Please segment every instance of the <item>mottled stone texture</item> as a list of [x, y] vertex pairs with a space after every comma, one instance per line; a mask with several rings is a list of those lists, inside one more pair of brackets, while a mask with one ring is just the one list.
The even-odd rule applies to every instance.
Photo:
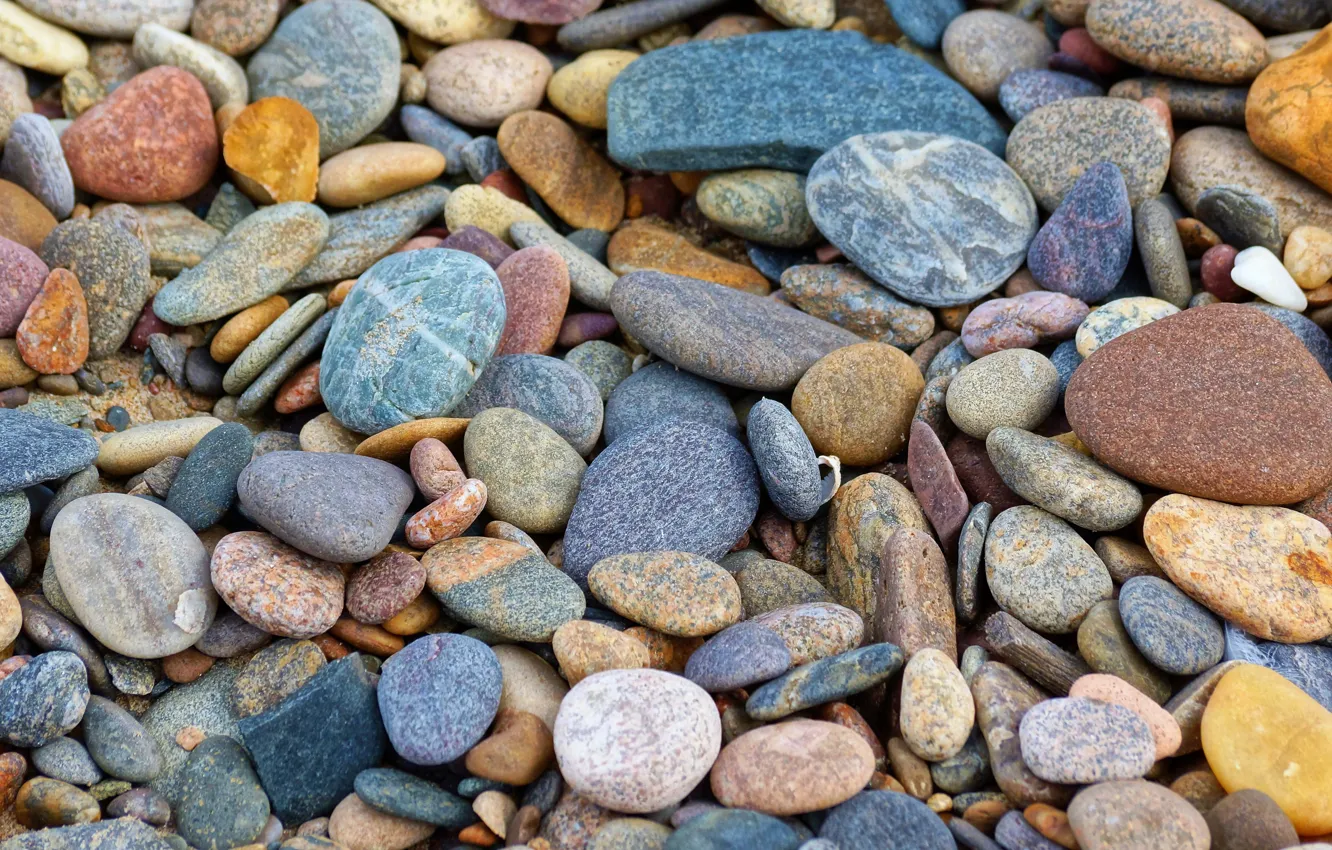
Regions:
[[505, 320], [503, 291], [493, 270], [482, 260], [470, 254], [446, 249], [428, 249], [392, 255], [363, 275], [341, 307], [327, 341], [321, 363], [320, 390], [326, 404], [340, 423], [354, 430], [372, 434], [416, 418], [435, 417], [448, 413], [470, 388], [496, 348]]
[[603, 412], [599, 393], [590, 379], [565, 361], [539, 354], [520, 354], [495, 357], [485, 369], [463, 399], [449, 412], [449, 416], [468, 419], [490, 408], [503, 407], [519, 410], [544, 423], [561, 436], [583, 456], [592, 451], [602, 430]]
[[429, 185], [408, 191], [364, 207], [330, 216], [328, 237], [319, 253], [285, 286], [287, 290], [356, 278], [404, 242], [442, 212], [450, 192], [442, 186]]
[[872, 850], [876, 848], [911, 848], [915, 850], [952, 850], [956, 845], [949, 830], [933, 811], [923, 803], [904, 793], [867, 789], [831, 811], [819, 831], [820, 837], [831, 841], [842, 850]]
[[192, 0], [101, 0], [94, 4], [61, 0], [21, 0], [20, 5], [42, 18], [83, 34], [118, 40], [130, 40], [142, 23], [157, 23], [176, 31], [183, 31], [189, 23], [193, 6]]
[[40, 255], [50, 268], [65, 268], [74, 273], [83, 289], [89, 312], [89, 358], [96, 359], [112, 354], [124, 343], [149, 297], [150, 277], [150, 259], [142, 244], [125, 230], [106, 222], [70, 219], [53, 229], [42, 244]]
[[[793, 31], [757, 34], [738, 41], [725, 39], [692, 43], [675, 50], [655, 52], [630, 65], [613, 83], [608, 100], [609, 146], [611, 157], [630, 168], [658, 170], [724, 169], [760, 165], [803, 172], [828, 148], [858, 133], [909, 130], [951, 134], [1002, 153], [1004, 132], [969, 93], [938, 70], [904, 51], [873, 44], [861, 35]], [[797, 115], [770, 108], [773, 91], [811, 107]], [[688, 114], [692, 120], [680, 123], [675, 116]]]
[[1099, 301], [1117, 285], [1129, 262], [1133, 244], [1133, 221], [1127, 188], [1122, 174], [1113, 162], [1098, 162], [1083, 173], [1032, 242], [1027, 255], [1028, 268], [1041, 287], [1089, 302]]
[[953, 306], [969, 303], [998, 287], [1021, 266], [1028, 246], [1038, 227], [1035, 202], [1023, 182], [1004, 162], [981, 146], [947, 136], [915, 132], [894, 132], [851, 138], [828, 151], [811, 167], [806, 193], [809, 212], [821, 232], [860, 268], [885, 287], [910, 300], [932, 306]]
[[1164, 6], [1148, 0], [1097, 0], [1088, 10], [1085, 23], [1091, 35], [1099, 45], [1118, 57], [1150, 71], [1206, 82], [1231, 84], [1247, 82], [1262, 70], [1268, 59], [1266, 42], [1262, 34], [1243, 17], [1210, 0], [1183, 0]]

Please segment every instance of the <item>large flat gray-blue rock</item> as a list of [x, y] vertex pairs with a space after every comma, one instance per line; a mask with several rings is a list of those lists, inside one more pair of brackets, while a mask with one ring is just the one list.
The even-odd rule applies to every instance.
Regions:
[[755, 166], [806, 171], [824, 151], [854, 135], [895, 130], [910, 130], [945, 134], [976, 142], [1002, 157], [1007, 135], [971, 93], [920, 58], [852, 32], [784, 31], [691, 43], [653, 51], [625, 69], [611, 86], [608, 102], [608, 145], [611, 156], [626, 167], [648, 170], [715, 170]]

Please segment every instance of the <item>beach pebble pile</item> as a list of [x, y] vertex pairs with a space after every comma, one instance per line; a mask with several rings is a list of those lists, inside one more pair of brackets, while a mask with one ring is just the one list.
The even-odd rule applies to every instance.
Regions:
[[1332, 7], [1322, 0], [0, 0], [0, 850], [1271, 850], [1332, 847], [1332, 160]]

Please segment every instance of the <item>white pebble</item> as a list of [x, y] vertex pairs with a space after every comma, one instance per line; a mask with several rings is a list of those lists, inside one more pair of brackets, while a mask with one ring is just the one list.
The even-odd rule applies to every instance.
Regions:
[[1307, 298], [1282, 263], [1268, 248], [1255, 246], [1241, 251], [1236, 255], [1231, 277], [1235, 284], [1276, 306], [1302, 313], [1308, 306]]

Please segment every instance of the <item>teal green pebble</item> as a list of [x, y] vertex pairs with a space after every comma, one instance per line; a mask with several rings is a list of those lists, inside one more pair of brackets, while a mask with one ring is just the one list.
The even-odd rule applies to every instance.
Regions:
[[746, 703], [746, 712], [754, 719], [767, 721], [776, 720], [817, 705], [842, 699], [865, 690], [889, 678], [903, 666], [905, 657], [901, 649], [891, 643], [878, 643], [852, 650], [802, 666], [754, 691]]
[[566, 362], [573, 366], [589, 378], [596, 387], [601, 398], [604, 403], [618, 384], [632, 374], [632, 357], [620, 347], [603, 340], [592, 340], [581, 344], [567, 352], [564, 358]]
[[805, 206], [805, 176], [795, 173], [763, 169], [746, 169], [709, 176], [700, 184], [695, 197], [700, 211], [720, 227], [746, 239], [772, 246], [794, 248], [806, 246], [820, 236]]

